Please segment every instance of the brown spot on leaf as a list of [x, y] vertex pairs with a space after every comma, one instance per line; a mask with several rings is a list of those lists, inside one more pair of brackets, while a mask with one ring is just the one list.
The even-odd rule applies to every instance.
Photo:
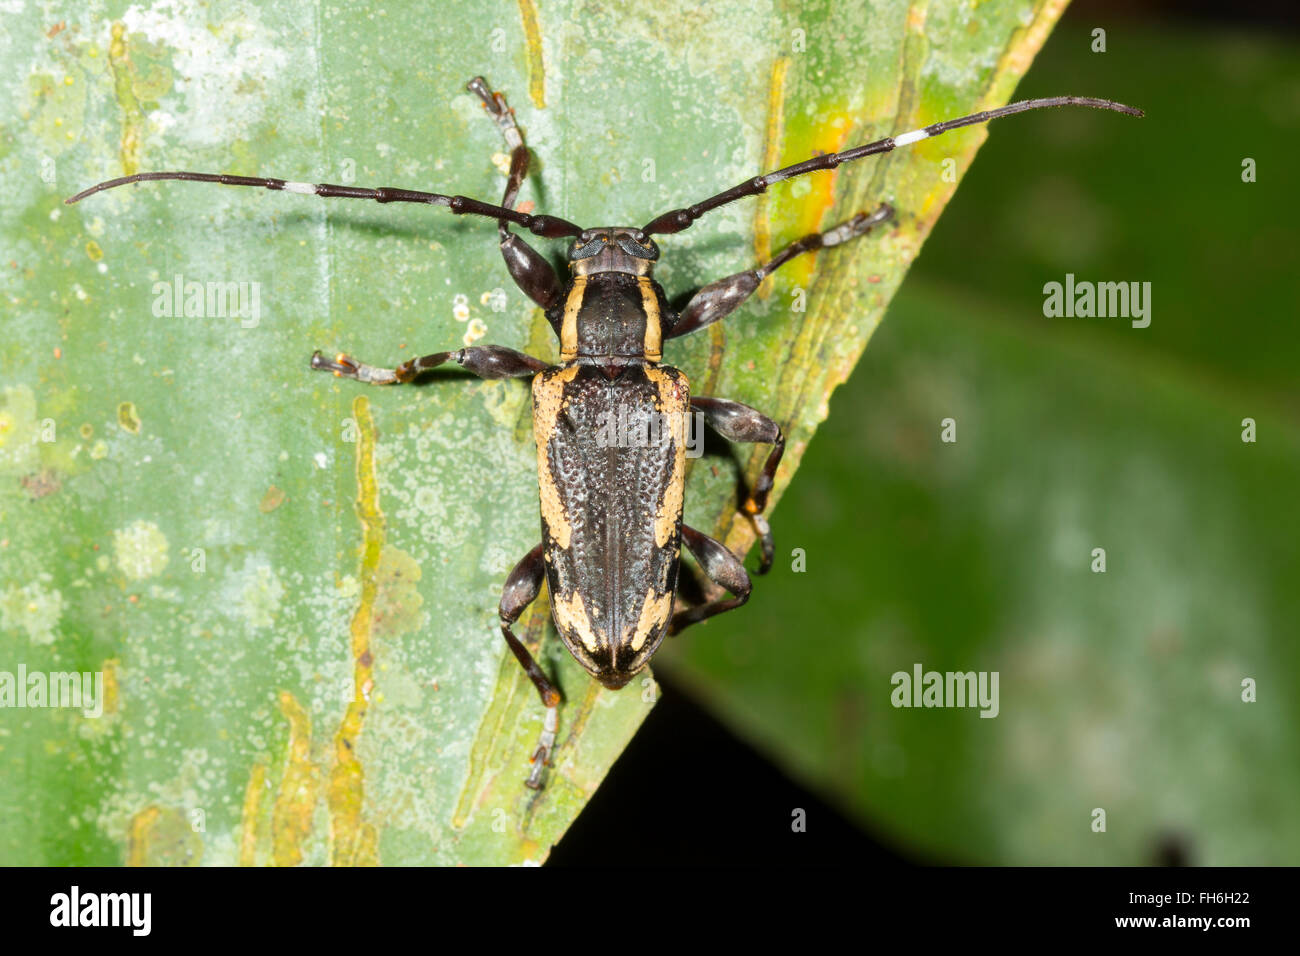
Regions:
[[119, 404], [117, 412], [118, 424], [124, 430], [137, 435], [141, 429], [141, 420], [133, 402], [125, 401]]
[[259, 505], [259, 511], [262, 513], [269, 513], [275, 510], [287, 500], [287, 495], [283, 490], [272, 484], [267, 490]]
[[53, 469], [46, 468], [38, 472], [24, 476], [19, 480], [32, 500], [36, 500], [58, 492], [61, 488], [61, 477], [57, 471]]

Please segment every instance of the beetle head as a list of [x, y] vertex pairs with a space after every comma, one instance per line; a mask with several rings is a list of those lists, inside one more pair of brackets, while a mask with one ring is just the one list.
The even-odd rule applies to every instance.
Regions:
[[630, 227], [600, 227], [585, 230], [574, 240], [568, 255], [571, 270], [576, 275], [587, 275], [600, 272], [619, 272], [642, 276], [651, 274], [655, 262], [659, 257], [659, 250], [655, 242], [642, 229]]

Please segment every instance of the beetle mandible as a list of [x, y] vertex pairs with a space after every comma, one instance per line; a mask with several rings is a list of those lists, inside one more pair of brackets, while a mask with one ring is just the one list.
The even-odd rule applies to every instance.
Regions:
[[[472, 346], [411, 359], [391, 369], [362, 363], [342, 353], [331, 359], [314, 352], [310, 367], [368, 384], [407, 384], [426, 371], [453, 361], [483, 379], [531, 378], [543, 538], [507, 576], [499, 608], [501, 634], [541, 697], [546, 713], [526, 785], [537, 789], [556, 744], [560, 694], [511, 628], [547, 581], [555, 627], [569, 651], [605, 688], [622, 689], [648, 662], [667, 635], [747, 602], [752, 583], [740, 559], [719, 541], [683, 523], [686, 416], [694, 410], [729, 441], [773, 446], [740, 511], [753, 523], [761, 545], [760, 575], [769, 569], [774, 555], [773, 535], [763, 514], [786, 443], [779, 424], [750, 407], [724, 398], [692, 396], [684, 373], [662, 362], [662, 341], [702, 329], [734, 312], [768, 275], [797, 256], [857, 239], [894, 214], [888, 203], [791, 243], [767, 262], [706, 285], [674, 314], [652, 272], [661, 252], [652, 236], [679, 233], [705, 214], [735, 200], [764, 193], [770, 185], [1004, 116], [1046, 107], [1082, 106], [1142, 116], [1142, 111], [1116, 102], [1088, 97], [1063, 96], [1020, 101], [803, 161], [745, 181], [696, 204], [666, 212], [640, 228], [621, 226], [584, 228], [554, 216], [525, 214], [514, 207], [529, 166], [529, 151], [506, 98], [477, 76], [467, 84], [499, 128], [512, 155], [506, 187], [500, 206], [465, 197], [388, 187], [368, 188], [194, 172], [143, 172], [97, 184], [66, 200], [69, 205], [105, 189], [142, 181], [173, 180], [208, 182], [327, 197], [427, 204], [497, 220], [501, 255], [516, 285], [542, 309], [561, 342], [559, 365], [498, 345]], [[673, 611], [682, 545], [690, 551], [708, 577], [732, 596]], [[569, 239], [567, 279], [510, 228], [511, 224], [545, 239]], [[623, 422], [652, 441], [609, 441], [611, 420]]]

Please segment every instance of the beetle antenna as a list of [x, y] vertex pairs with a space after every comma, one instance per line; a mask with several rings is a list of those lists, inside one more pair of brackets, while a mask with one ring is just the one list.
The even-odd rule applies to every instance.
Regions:
[[689, 207], [670, 211], [656, 218], [642, 229], [646, 234], [672, 234], [686, 229], [704, 214], [739, 199], [763, 193], [772, 184], [812, 172], [833, 169], [843, 163], [886, 152], [962, 127], [984, 123], [1004, 116], [1036, 109], [1065, 106], [1079, 106], [1109, 110], [1139, 117], [1144, 115], [1141, 110], [1109, 100], [1071, 96], [1060, 96], [1014, 102], [998, 108], [934, 124], [909, 132], [851, 148], [841, 152], [818, 156], [778, 170], [758, 176]]
[[561, 238], [581, 235], [582, 228], [557, 217], [542, 215], [532, 215], [465, 197], [386, 187], [372, 188], [286, 181], [279, 179], [175, 171], [171, 172], [145, 172], [101, 182], [65, 200], [65, 204], [74, 204], [98, 192], [137, 182], [171, 180], [218, 183], [225, 185], [259, 187], [271, 190], [333, 198], [369, 199], [381, 203], [415, 203], [446, 207], [455, 215], [476, 215], [512, 223], [542, 238]]

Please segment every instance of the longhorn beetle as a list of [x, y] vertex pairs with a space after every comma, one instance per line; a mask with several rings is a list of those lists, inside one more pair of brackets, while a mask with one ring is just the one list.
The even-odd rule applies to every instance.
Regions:
[[[477, 76], [468, 83], [500, 130], [512, 154], [506, 187], [500, 206], [465, 197], [396, 188], [370, 188], [189, 172], [145, 172], [102, 182], [66, 200], [70, 205], [105, 189], [142, 181], [181, 180], [254, 187], [323, 197], [426, 204], [497, 220], [501, 255], [515, 284], [542, 309], [561, 342], [559, 365], [498, 345], [473, 346], [409, 359], [393, 369], [373, 366], [344, 355], [311, 357], [310, 367], [371, 385], [409, 383], [426, 371], [453, 361], [483, 379], [531, 378], [543, 538], [507, 576], [499, 608], [501, 634], [541, 697], [547, 712], [526, 785], [537, 790], [555, 744], [561, 695], [511, 628], [547, 581], [556, 629], [570, 652], [605, 688], [622, 689], [648, 662], [666, 635], [746, 603], [752, 585], [740, 559], [718, 541], [682, 523], [685, 461], [684, 419], [693, 408], [730, 441], [773, 446], [740, 511], [753, 523], [761, 542], [760, 575], [769, 569], [775, 553], [771, 531], [763, 513], [786, 442], [779, 424], [752, 408], [725, 398], [691, 396], [685, 374], [661, 362], [663, 340], [699, 330], [733, 313], [768, 275], [797, 256], [857, 239], [894, 214], [888, 203], [791, 243], [767, 262], [704, 286], [675, 314], [652, 273], [661, 252], [652, 236], [680, 233], [705, 214], [735, 200], [764, 193], [771, 185], [1014, 113], [1047, 107], [1082, 106], [1141, 116], [1143, 111], [1108, 100], [1065, 96], [1020, 101], [800, 162], [753, 178], [693, 205], [664, 212], [645, 225], [584, 228], [557, 217], [519, 212], [514, 205], [529, 168], [529, 153], [506, 98]], [[732, 596], [673, 610], [682, 544], [692, 553], [707, 576]], [[548, 260], [511, 231], [512, 224], [544, 239], [569, 239], [567, 278], [561, 278]], [[607, 424], [615, 418], [636, 428], [638, 441], [609, 442]]]

